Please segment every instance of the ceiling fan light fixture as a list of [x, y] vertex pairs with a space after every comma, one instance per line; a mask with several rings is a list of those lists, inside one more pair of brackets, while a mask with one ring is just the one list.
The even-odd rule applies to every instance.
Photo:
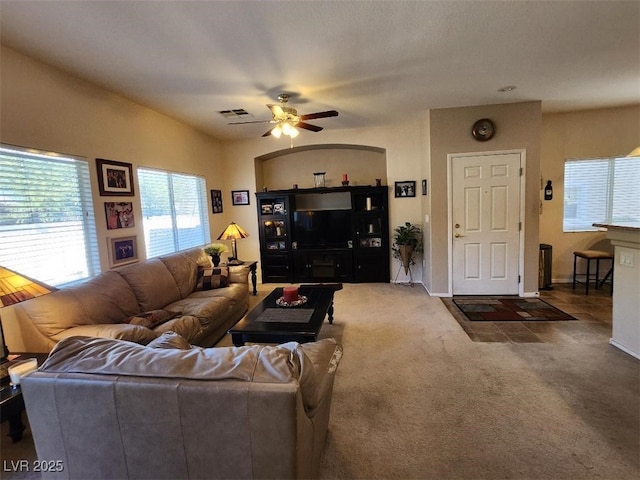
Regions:
[[271, 135], [279, 139], [281, 136], [283, 132], [282, 126], [278, 125], [271, 130]]
[[290, 127], [290, 131], [288, 135], [292, 138], [292, 139], [297, 137], [299, 133], [299, 131], [294, 127]]

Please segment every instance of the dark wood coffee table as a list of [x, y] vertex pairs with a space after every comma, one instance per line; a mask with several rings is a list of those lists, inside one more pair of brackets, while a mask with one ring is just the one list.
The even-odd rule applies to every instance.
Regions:
[[334, 293], [343, 288], [341, 283], [301, 285], [299, 289], [299, 295], [307, 297], [307, 303], [296, 307], [279, 307], [275, 301], [282, 296], [282, 288], [275, 289], [240, 321], [227, 332], [231, 334], [233, 345], [242, 346], [245, 342], [264, 343], [282, 343], [290, 341], [295, 341], [301, 343], [315, 341], [324, 321], [326, 315], [332, 324], [334, 310], [333, 301]]

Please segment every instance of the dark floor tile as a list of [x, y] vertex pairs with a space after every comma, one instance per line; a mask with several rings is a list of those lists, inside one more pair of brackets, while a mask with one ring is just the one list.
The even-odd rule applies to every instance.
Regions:
[[472, 333], [474, 341], [483, 342], [490, 342], [509, 343], [509, 338], [503, 333], [499, 333], [490, 332], [486, 333]]
[[513, 322], [495, 322], [498, 329], [503, 332], [508, 334], [513, 333], [518, 333], [529, 334], [532, 332], [521, 322], [517, 322], [511, 321]]
[[524, 323], [525, 327], [531, 332], [536, 333], [551, 332], [555, 330], [555, 326], [558, 322], [549, 322], [541, 321], [539, 322], [528, 322]]
[[512, 332], [506, 334], [510, 341], [514, 343], [544, 343], [544, 341], [535, 334], [531, 333], [510, 333]]

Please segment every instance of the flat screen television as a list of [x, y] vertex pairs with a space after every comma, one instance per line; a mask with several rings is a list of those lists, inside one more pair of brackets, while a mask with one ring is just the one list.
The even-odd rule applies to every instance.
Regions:
[[299, 210], [294, 212], [294, 218], [293, 241], [296, 242], [298, 249], [328, 248], [348, 248], [349, 243], [352, 239], [352, 219], [350, 210]]

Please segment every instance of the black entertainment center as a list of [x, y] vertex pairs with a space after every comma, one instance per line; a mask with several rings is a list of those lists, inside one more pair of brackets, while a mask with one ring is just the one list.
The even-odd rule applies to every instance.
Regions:
[[389, 282], [388, 187], [360, 186], [283, 190], [256, 193], [259, 223], [262, 276], [263, 283], [346, 282]]

